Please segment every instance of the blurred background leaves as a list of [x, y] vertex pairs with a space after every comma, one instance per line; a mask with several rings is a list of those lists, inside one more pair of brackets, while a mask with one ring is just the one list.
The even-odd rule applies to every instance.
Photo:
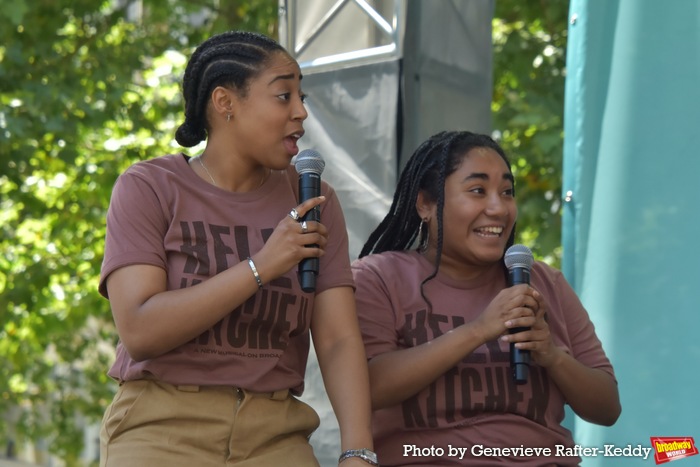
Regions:
[[[96, 293], [105, 231], [105, 216], [114, 179], [133, 162], [179, 150], [172, 137], [181, 119], [182, 105], [179, 85], [187, 56], [195, 45], [215, 33], [231, 29], [249, 29], [277, 37], [277, 0], [151, 0], [147, 2], [91, 0], [15, 0], [0, 7], [0, 276], [0, 444], [39, 442], [68, 465], [82, 465], [83, 427], [98, 421], [116, 389], [105, 373], [112, 361], [116, 336], [107, 301]], [[497, 0], [494, 22], [494, 83], [493, 114], [494, 130], [514, 164], [520, 210], [519, 241], [531, 245], [537, 256], [557, 266], [560, 258], [560, 212], [567, 1], [537, 1]]]

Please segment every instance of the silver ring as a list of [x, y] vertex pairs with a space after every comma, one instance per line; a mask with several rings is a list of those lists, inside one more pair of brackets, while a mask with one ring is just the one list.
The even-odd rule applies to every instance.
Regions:
[[306, 221], [302, 221], [300, 225], [301, 225], [301, 230], [302, 234], [306, 234], [308, 232], [308, 228], [307, 223]]
[[295, 221], [299, 221], [299, 215], [296, 209], [293, 208], [289, 213], [288, 215]]

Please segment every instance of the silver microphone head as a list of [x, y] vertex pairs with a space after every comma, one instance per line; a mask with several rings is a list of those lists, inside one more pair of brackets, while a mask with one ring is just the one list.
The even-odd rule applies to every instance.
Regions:
[[524, 268], [530, 270], [532, 265], [534, 262], [534, 258], [530, 249], [524, 245], [516, 244], [509, 247], [504, 256], [504, 261], [507, 268], [509, 270], [516, 267]]
[[317, 151], [310, 149], [305, 149], [298, 154], [295, 159], [295, 167], [298, 174], [308, 173], [312, 173], [320, 176], [325, 168], [325, 162], [322, 156]]

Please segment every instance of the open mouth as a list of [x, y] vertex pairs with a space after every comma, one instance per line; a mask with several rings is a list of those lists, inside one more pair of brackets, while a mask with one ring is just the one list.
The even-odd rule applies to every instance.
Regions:
[[289, 154], [293, 156], [297, 154], [299, 150], [297, 143], [299, 139], [303, 136], [304, 132], [302, 130], [301, 132], [297, 132], [285, 137], [284, 141], [285, 147]]

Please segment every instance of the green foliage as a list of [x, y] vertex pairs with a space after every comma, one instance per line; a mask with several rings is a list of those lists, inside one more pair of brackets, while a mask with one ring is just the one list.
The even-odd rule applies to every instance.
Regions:
[[52, 452], [71, 465], [79, 465], [79, 456], [83, 448], [80, 420], [98, 421], [115, 389], [105, 373], [112, 361], [115, 333], [107, 301], [96, 293], [104, 240], [106, 209], [115, 177], [134, 161], [173, 151], [172, 136], [181, 115], [179, 84], [185, 62], [183, 53], [215, 32], [237, 27], [270, 33], [277, 30], [277, 1], [261, 0], [248, 2], [159, 0], [145, 2], [141, 16], [135, 15], [135, 3], [101, 0], [18, 0], [4, 3], [0, 13], [0, 251], [0, 443], [4, 447], [10, 435], [17, 441], [45, 439]]
[[557, 266], [560, 261], [561, 204], [563, 135], [563, 116], [568, 0], [497, 0], [493, 24], [494, 52], [494, 94], [492, 106], [494, 127], [501, 134], [501, 142], [514, 166], [519, 213], [518, 226], [519, 241], [532, 247], [535, 255]]
[[[102, 0], [13, 0], [0, 8], [0, 252], [0, 447], [9, 440], [46, 440], [51, 451], [71, 465], [80, 465], [82, 420], [96, 423], [110, 401], [115, 387], [105, 373], [112, 361], [115, 333], [107, 301], [98, 295], [97, 288], [105, 229], [104, 220], [112, 186], [117, 175], [133, 162], [176, 150], [172, 136], [181, 116], [179, 85], [185, 60], [193, 45], [214, 33], [237, 27], [277, 35], [277, 0], [148, 0], [139, 15], [138, 2]], [[521, 210], [519, 224], [522, 241], [534, 246], [539, 255], [558, 259], [564, 63], [568, 1], [560, 0], [542, 1], [498, 0], [494, 28], [495, 50], [494, 121], [502, 136], [502, 143], [515, 162]]]

